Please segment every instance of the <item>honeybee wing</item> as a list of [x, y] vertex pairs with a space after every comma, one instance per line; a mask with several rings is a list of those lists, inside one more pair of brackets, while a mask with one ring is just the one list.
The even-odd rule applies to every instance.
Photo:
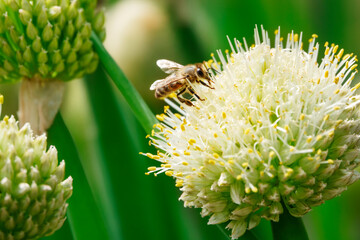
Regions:
[[156, 80], [150, 87], [150, 90], [155, 90], [157, 85], [166, 79], [158, 79], [160, 80]]
[[162, 69], [165, 73], [170, 74], [175, 72], [184, 66], [182, 65], [177, 63], [169, 60], [163, 59], [158, 59], [156, 63], [160, 69]]

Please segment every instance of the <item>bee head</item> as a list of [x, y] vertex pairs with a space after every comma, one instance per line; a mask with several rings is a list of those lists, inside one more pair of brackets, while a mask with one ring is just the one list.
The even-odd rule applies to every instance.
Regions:
[[208, 80], [209, 82], [210, 78], [209, 73], [207, 68], [206, 68], [205, 64], [199, 64], [201, 63], [197, 64], [196, 65], [196, 74], [198, 78]]

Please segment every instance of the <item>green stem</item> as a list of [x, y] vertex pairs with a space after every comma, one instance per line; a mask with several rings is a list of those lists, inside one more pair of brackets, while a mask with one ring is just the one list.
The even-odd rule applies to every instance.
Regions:
[[126, 77], [122, 71], [104, 47], [99, 39], [93, 31], [90, 39], [93, 41], [94, 47], [99, 56], [102, 66], [120, 91], [129, 105], [138, 120], [146, 132], [150, 132], [154, 123], [158, 122], [157, 121], [150, 109], [145, 102], [141, 96], [130, 82]]
[[280, 214], [280, 218], [279, 222], [273, 222], [272, 220], [271, 224], [273, 235], [273, 239], [276, 240], [289, 240], [287, 239], [296, 240], [307, 240], [309, 239], [304, 225], [302, 219], [302, 218], [293, 217], [288, 211], [286, 207], [283, 204], [284, 212], [281, 216]]
[[75, 145], [69, 132], [59, 112], [58, 113], [51, 128], [48, 130], [48, 144], [57, 146], [59, 159], [64, 159], [66, 162], [66, 174], [71, 175], [74, 180], [73, 185], [74, 190], [72, 196], [69, 200], [69, 206], [67, 211], [67, 215], [71, 230], [75, 239], [109, 239], [102, 216], [95, 201], [80, 161]]

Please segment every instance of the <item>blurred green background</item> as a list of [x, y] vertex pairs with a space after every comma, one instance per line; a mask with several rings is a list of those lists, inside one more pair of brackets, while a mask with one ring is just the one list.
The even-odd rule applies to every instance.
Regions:
[[[149, 87], [154, 80], [166, 77], [155, 64], [157, 59], [166, 58], [183, 64], [203, 61], [210, 58], [210, 53], [229, 48], [226, 35], [232, 39], [245, 37], [250, 45], [253, 41], [253, 30], [255, 25], [263, 25], [273, 38], [273, 32], [280, 25], [283, 37], [292, 30], [298, 33], [302, 31], [304, 35], [304, 48], [307, 49], [307, 40], [315, 32], [321, 47], [326, 41], [337, 44], [348, 53], [358, 54], [360, 49], [360, 0], [341, 0], [256, 0], [252, 1], [218, 0], [131, 0], [121, 1], [101, 1], [101, 7], [105, 7], [107, 15], [107, 38], [105, 46], [156, 114], [162, 112], [163, 102], [155, 99]], [[64, 119], [76, 143], [85, 173], [91, 186], [96, 201], [103, 215], [103, 221], [109, 234], [103, 239], [195, 239], [225, 239], [216, 227], [206, 225], [206, 219], [201, 219], [198, 209], [184, 209], [178, 199], [180, 193], [174, 186], [174, 180], [164, 176], [144, 176], [148, 166], [156, 164], [151, 160], [138, 154], [138, 152], [156, 151], [147, 145], [146, 134], [141, 128], [117, 90], [100, 69], [94, 74], [68, 83], [66, 96], [61, 111]], [[358, 181], [339, 197], [334, 199], [319, 207], [313, 209], [304, 219], [310, 239], [322, 240], [337, 239], [360, 239], [360, 184]], [[2, 115], [17, 114], [17, 85], [2, 85], [1, 92], [5, 97]], [[260, 239], [272, 239], [269, 224], [263, 219], [261, 225], [254, 230]], [[67, 221], [63, 228], [53, 236], [45, 239], [68, 239], [70, 228]], [[358, 75], [354, 82], [360, 81]], [[85, 214], [91, 218], [91, 212]]]

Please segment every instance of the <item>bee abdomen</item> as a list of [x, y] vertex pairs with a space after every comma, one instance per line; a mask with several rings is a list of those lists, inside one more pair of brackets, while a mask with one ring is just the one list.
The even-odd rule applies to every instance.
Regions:
[[165, 88], [164, 87], [156, 89], [155, 94], [155, 98], [161, 98], [165, 97], [169, 94], [167, 90], [166, 92], [167, 89], [163, 89]]

